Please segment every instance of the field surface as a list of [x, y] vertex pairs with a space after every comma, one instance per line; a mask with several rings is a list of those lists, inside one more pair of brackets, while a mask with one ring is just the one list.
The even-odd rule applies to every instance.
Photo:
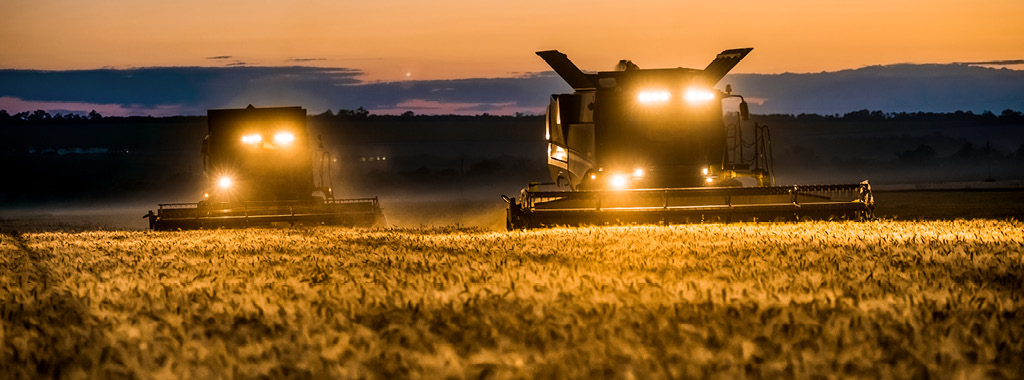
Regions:
[[117, 378], [696, 378], [1019, 378], [1024, 365], [1024, 223], [1009, 221], [941, 221], [602, 227], [509, 232], [445, 228], [358, 230], [330, 227], [170, 232], [119, 231], [17, 232], [6, 226], [0, 245], [0, 377]]

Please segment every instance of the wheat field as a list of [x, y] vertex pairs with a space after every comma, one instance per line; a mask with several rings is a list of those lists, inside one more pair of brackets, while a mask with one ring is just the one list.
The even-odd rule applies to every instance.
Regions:
[[486, 378], [711, 378], [1019, 378], [1024, 369], [1024, 223], [1012, 221], [958, 220], [918, 222], [840, 222], [563, 228], [511, 232], [442, 228], [364, 230], [328, 227], [162, 232], [135, 231], [19, 232], [8, 229], [0, 238], [0, 377], [12, 379], [46, 377], [76, 379], [111, 378], [167, 379], [176, 378]]

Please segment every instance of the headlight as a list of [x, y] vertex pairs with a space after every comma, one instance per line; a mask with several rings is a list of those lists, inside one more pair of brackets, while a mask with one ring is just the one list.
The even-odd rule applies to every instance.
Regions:
[[261, 135], [259, 134], [250, 134], [242, 137], [241, 140], [243, 143], [252, 144], [258, 143], [262, 141], [263, 140]]
[[226, 176], [223, 176], [218, 179], [217, 184], [219, 188], [223, 189], [227, 189], [231, 187], [233, 183], [232, 179], [231, 178]]
[[692, 103], [702, 103], [714, 100], [716, 96], [714, 92], [704, 89], [695, 88], [691, 88], [686, 91], [684, 97], [685, 100]]
[[562, 161], [563, 162], [567, 162], [567, 154], [566, 150], [562, 147], [555, 145], [549, 145], [549, 149], [550, 157], [556, 160]]
[[276, 134], [275, 133], [274, 140], [275, 142], [280, 143], [289, 143], [293, 142], [295, 139], [295, 135], [289, 132], [280, 132]]
[[633, 172], [633, 178], [636, 179], [642, 178], [645, 174], [645, 171], [641, 168], [635, 168]]
[[609, 179], [609, 186], [614, 189], [624, 189], [628, 187], [629, 183], [629, 178], [625, 174], [617, 173], [612, 175]]
[[657, 103], [664, 102], [668, 101], [671, 97], [670, 92], [662, 90], [655, 90], [653, 91], [641, 91], [638, 95], [638, 101], [642, 103]]
[[704, 179], [707, 184], [711, 184], [717, 179], [717, 175], [711, 171], [709, 167], [706, 167], [702, 168], [701, 173], [704, 178]]

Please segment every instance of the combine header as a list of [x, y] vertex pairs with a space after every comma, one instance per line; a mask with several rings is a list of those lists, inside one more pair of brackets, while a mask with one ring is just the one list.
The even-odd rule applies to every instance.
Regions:
[[[508, 229], [566, 225], [593, 224], [722, 222], [812, 218], [819, 219], [871, 218], [874, 207], [870, 184], [775, 186], [769, 128], [760, 124], [743, 125], [750, 118], [747, 104], [741, 95], [733, 94], [730, 85], [723, 91], [712, 88], [753, 49], [725, 50], [704, 69], [640, 69], [630, 61], [620, 61], [618, 70], [593, 74], [584, 73], [559, 51], [537, 52], [575, 91], [571, 94], [553, 94], [547, 112], [548, 167], [554, 183], [534, 184], [522, 190], [519, 199], [502, 196], [509, 204], [507, 215]], [[726, 116], [723, 102], [739, 108]]]
[[377, 198], [335, 199], [332, 186], [330, 154], [319, 143], [317, 149], [311, 149], [306, 127], [306, 110], [300, 107], [257, 108], [250, 106], [244, 109], [208, 110], [208, 134], [202, 144], [206, 190], [201, 201], [194, 203], [161, 203], [157, 212], [150, 211], [143, 217], [149, 219], [150, 229], [158, 230], [253, 226], [279, 223], [292, 224], [333, 224], [355, 226], [373, 226], [382, 223], [384, 217]]

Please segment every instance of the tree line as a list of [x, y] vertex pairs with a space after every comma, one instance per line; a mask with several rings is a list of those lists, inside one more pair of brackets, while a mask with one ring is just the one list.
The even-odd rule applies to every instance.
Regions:
[[999, 115], [987, 110], [977, 114], [972, 111], [964, 111], [960, 110], [946, 113], [938, 112], [886, 112], [879, 110], [871, 110], [864, 109], [843, 114], [824, 115], [803, 113], [798, 115], [786, 114], [777, 114], [763, 115], [771, 118], [794, 119], [804, 121], [835, 121], [858, 122], [930, 122], [941, 121], [970, 122], [982, 124], [1007, 124], [1024, 123], [1024, 113], [1010, 109], [1005, 109]]
[[[793, 119], [804, 121], [888, 122], [921, 122], [944, 121], [971, 122], [982, 124], [1007, 124], [1024, 123], [1024, 113], [1007, 108], [997, 115], [989, 110], [976, 115], [973, 111], [937, 112], [890, 112], [863, 109], [842, 114], [821, 115], [812, 113], [790, 114], [768, 114], [763, 117], [778, 119]], [[0, 109], [0, 122], [7, 123], [67, 121], [92, 121], [105, 119], [105, 117], [95, 110], [85, 114], [71, 112], [51, 114], [44, 110], [27, 111], [11, 114], [6, 110]], [[393, 115], [376, 115], [362, 107], [352, 110], [340, 109], [336, 112], [329, 110], [311, 117], [326, 119], [346, 119], [353, 120], [373, 118], [387, 118], [391, 119], [414, 118], [463, 118], [486, 117], [524, 117], [529, 115], [518, 113], [512, 116], [504, 116], [484, 114], [473, 116], [445, 115], [417, 115], [410, 111], [397, 116]], [[114, 116], [106, 119], [123, 119], [154, 118], [148, 116]], [[182, 117], [174, 116], [170, 118]]]

